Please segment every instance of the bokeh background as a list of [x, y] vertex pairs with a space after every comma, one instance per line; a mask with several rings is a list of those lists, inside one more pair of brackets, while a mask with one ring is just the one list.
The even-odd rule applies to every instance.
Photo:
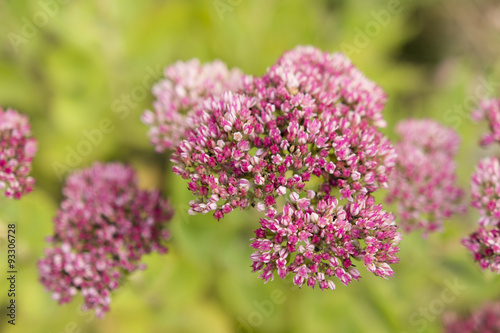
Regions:
[[[385, 116], [389, 126], [382, 131], [394, 139], [394, 126], [400, 119], [430, 117], [457, 130], [463, 138], [458, 160], [459, 183], [467, 190], [471, 172], [480, 157], [499, 152], [478, 148], [478, 140], [487, 125], [473, 123], [468, 115], [479, 99], [500, 94], [500, 4], [496, 1], [450, 0], [330, 1], [224, 0], [159, 1], [5, 0], [0, 2], [0, 104], [28, 114], [40, 148], [34, 163], [35, 191], [18, 202], [0, 198], [0, 332], [122, 332], [441, 332], [441, 314], [447, 310], [463, 312], [500, 297], [500, 281], [497, 275], [481, 271], [459, 240], [473, 230], [479, 214], [472, 210], [445, 223], [445, 231], [423, 239], [419, 233], [404, 236], [395, 278], [389, 280], [373, 277], [362, 267], [362, 279], [345, 287], [339, 283], [335, 292], [292, 288], [291, 280], [276, 280], [265, 285], [251, 272], [249, 239], [258, 224], [258, 215], [237, 211], [218, 223], [210, 216], [188, 216], [186, 210], [191, 196], [184, 181], [171, 174], [168, 156], [156, 154], [138, 117], [152, 104], [151, 85], [162, 77], [162, 68], [176, 61], [196, 58], [206, 62], [217, 58], [248, 73], [260, 75], [285, 51], [301, 44], [311, 44], [327, 51], [344, 51], [367, 76], [381, 85], [389, 96]], [[43, 254], [46, 236], [52, 233], [52, 221], [61, 198], [61, 188], [67, 171], [88, 166], [95, 160], [130, 162], [137, 170], [142, 188], [160, 187], [178, 210], [170, 225], [172, 232], [169, 254], [146, 256], [147, 270], [134, 273], [114, 295], [111, 310], [103, 321], [79, 310], [82, 298], [60, 307], [39, 284], [36, 263]], [[17, 223], [18, 285], [16, 326], [7, 325], [5, 264], [7, 223]], [[85, 132], [95, 130], [108, 118], [113, 128], [84, 150]]]

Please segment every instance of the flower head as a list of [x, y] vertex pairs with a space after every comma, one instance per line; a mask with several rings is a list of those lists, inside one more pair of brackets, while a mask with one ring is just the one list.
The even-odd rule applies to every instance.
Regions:
[[96, 163], [92, 167], [75, 172], [69, 176], [63, 189], [64, 199], [55, 218], [54, 236], [48, 240], [53, 247], [46, 250], [46, 258], [41, 259], [38, 264], [42, 282], [48, 290], [53, 291], [53, 297], [62, 304], [70, 301], [77, 291], [81, 292], [85, 301], [84, 309], [95, 309], [96, 315], [101, 316], [109, 310], [110, 292], [117, 287], [121, 279], [128, 273], [144, 267], [140, 262], [142, 256], [153, 251], [165, 253], [167, 248], [162, 244], [170, 236], [164, 225], [172, 218], [173, 212], [166, 200], [162, 199], [158, 191], [146, 191], [138, 189], [135, 173], [130, 167], [116, 163], [104, 164]]
[[[215, 218], [220, 219], [235, 209], [253, 206], [266, 214], [252, 246], [258, 250], [252, 257], [254, 271], [263, 271], [261, 277], [268, 282], [275, 269], [282, 278], [289, 272], [295, 273], [294, 282], [301, 286], [307, 277], [310, 287], [321, 280], [322, 286], [332, 289], [333, 281], [321, 279], [325, 273], [328, 277], [335, 275], [345, 282], [360, 275], [349, 262], [352, 258], [362, 260], [372, 273], [382, 276], [392, 276], [389, 264], [397, 261], [394, 255], [398, 249], [399, 236], [392, 222], [394, 218], [375, 205], [371, 193], [387, 185], [388, 175], [394, 166], [396, 156], [390, 141], [379, 132], [377, 127], [384, 124], [380, 114], [385, 97], [381, 89], [361, 75], [344, 56], [338, 54], [330, 55], [310, 47], [300, 47], [287, 53], [261, 77], [245, 81], [244, 88], [238, 92], [227, 91], [218, 96], [210, 96], [193, 108], [183, 140], [171, 156], [175, 173], [190, 181], [188, 187], [197, 198], [190, 203], [192, 214], [213, 212]], [[340, 260], [337, 273], [328, 272], [323, 260]], [[308, 246], [307, 258], [299, 254], [298, 238], [304, 246]], [[364, 247], [359, 240], [372, 239], [375, 245]], [[336, 213], [326, 208], [334, 202], [339, 203]], [[321, 250], [314, 250], [314, 244], [321, 244]], [[362, 227], [354, 228], [359, 219]], [[280, 234], [276, 234], [277, 228], [283, 228]], [[313, 258], [318, 255], [324, 259]]]
[[261, 219], [261, 227], [255, 231], [256, 236], [251, 245], [256, 251], [251, 256], [253, 270], [261, 272], [260, 277], [266, 282], [273, 279], [276, 272], [279, 277], [293, 276], [293, 283], [300, 287], [305, 284], [313, 288], [317, 285], [322, 289], [335, 289], [335, 283], [332, 279], [336, 277], [345, 285], [360, 278], [360, 273], [355, 264], [359, 261], [372, 273], [385, 278], [394, 276], [390, 264], [397, 263], [398, 244], [400, 237], [392, 215], [383, 211], [381, 205], [375, 205], [373, 196], [359, 196], [355, 203], [349, 203], [343, 208], [335, 197], [325, 196], [315, 204], [303, 208], [297, 202], [286, 204], [281, 213], [272, 217]]
[[4, 193], [6, 197], [18, 199], [22, 196], [32, 191], [34, 184], [34, 179], [30, 175], [32, 161], [37, 149], [37, 143], [31, 134], [30, 125], [27, 117], [11, 109], [3, 110], [0, 106], [0, 190], [5, 189]]
[[[291, 198], [309, 189], [315, 192], [324, 192], [323, 188], [330, 188], [339, 190], [339, 198], [351, 201], [358, 195], [365, 195], [387, 185], [387, 177], [395, 164], [395, 152], [388, 139], [381, 134], [371, 122], [358, 111], [356, 101], [344, 102], [339, 95], [335, 104], [321, 105], [308, 92], [308, 87], [303, 89], [300, 85], [289, 88], [285, 79], [297, 73], [291, 69], [280, 77], [273, 76], [277, 69], [273, 67], [261, 78], [254, 78], [253, 87], [244, 94], [226, 92], [219, 96], [206, 99], [193, 113], [197, 125], [185, 132], [185, 138], [172, 156], [174, 172], [191, 181], [188, 188], [199, 198], [191, 202], [191, 213], [207, 213], [213, 211], [218, 219], [236, 208], [245, 208], [252, 204], [261, 210], [273, 209], [276, 205], [278, 197]], [[295, 52], [302, 52], [300, 48]]]
[[396, 167], [394, 172], [390, 177], [387, 201], [397, 203], [399, 220], [404, 229], [409, 232], [421, 228], [425, 233], [442, 229], [443, 220], [454, 214], [465, 212], [465, 206], [463, 202], [464, 191], [456, 185], [456, 177], [455, 173], [456, 165], [453, 159], [458, 149], [460, 140], [457, 134], [451, 129], [445, 127], [430, 119], [420, 120], [411, 119], [400, 122], [397, 126], [397, 132], [402, 139], [395, 146], [398, 156]]

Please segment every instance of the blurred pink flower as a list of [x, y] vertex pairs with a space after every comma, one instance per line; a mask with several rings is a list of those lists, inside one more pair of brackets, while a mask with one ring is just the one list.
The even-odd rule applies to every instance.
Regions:
[[158, 191], [146, 191], [138, 189], [135, 174], [132, 168], [118, 163], [101, 164], [96, 162], [92, 167], [75, 172], [68, 177], [63, 191], [64, 197], [55, 220], [54, 236], [47, 241], [54, 247], [46, 249], [46, 257], [40, 260], [38, 264], [42, 284], [53, 293], [53, 297], [61, 303], [69, 302], [78, 291], [82, 293], [85, 301], [84, 310], [95, 309], [96, 316], [102, 316], [109, 310], [110, 292], [117, 288], [122, 278], [128, 273], [145, 267], [140, 262], [142, 256], [153, 251], [165, 253], [167, 249], [162, 243], [170, 237], [165, 224], [173, 217], [173, 211], [167, 201], [161, 198]]
[[408, 232], [419, 229], [423, 231], [423, 235], [436, 230], [441, 231], [443, 226], [443, 220], [454, 214], [465, 213], [466, 207], [463, 201], [464, 191], [456, 185], [455, 163], [453, 159], [458, 149], [460, 142], [459, 136], [451, 129], [447, 128], [432, 120], [428, 119], [420, 120], [410, 119], [399, 122], [396, 129], [401, 138], [395, 147], [398, 157], [395, 170], [389, 178], [389, 192], [387, 198], [387, 202], [396, 202], [398, 209], [398, 220], [403, 229]]
[[32, 160], [37, 150], [37, 144], [36, 139], [32, 138], [30, 126], [27, 116], [21, 114], [14, 110], [10, 109], [4, 110], [0, 106], [0, 190], [5, 189], [5, 196], [11, 198], [19, 199], [24, 195], [32, 191], [34, 186], [34, 179], [29, 176], [31, 169]]
[[165, 77], [153, 87], [153, 93], [156, 97], [154, 104], [154, 111], [147, 110], [143, 114], [141, 120], [147, 125], [151, 126], [148, 135], [157, 152], [162, 152], [166, 150], [173, 150], [183, 138], [184, 130], [190, 123], [190, 112], [202, 102], [205, 97], [216, 96], [226, 91], [238, 90], [242, 87], [244, 76], [240, 70], [236, 69], [229, 70], [223, 62], [217, 60], [203, 65], [196, 59], [185, 62], [179, 61], [173, 65], [166, 68], [164, 72]]
[[473, 311], [470, 315], [460, 316], [452, 312], [446, 312], [443, 316], [444, 332], [449, 333], [496, 333], [500, 332], [500, 302], [491, 302], [483, 305], [480, 309]]

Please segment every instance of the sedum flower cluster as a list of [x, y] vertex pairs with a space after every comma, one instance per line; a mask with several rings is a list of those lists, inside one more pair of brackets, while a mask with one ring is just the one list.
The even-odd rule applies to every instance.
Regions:
[[96, 316], [101, 317], [108, 311], [111, 299], [111, 291], [118, 287], [122, 278], [127, 274], [145, 267], [140, 262], [142, 256], [154, 251], [164, 254], [167, 250], [163, 243], [170, 236], [165, 224], [173, 217], [173, 212], [167, 201], [161, 198], [158, 191], [145, 191], [138, 188], [134, 170], [130, 167], [117, 163], [101, 164], [96, 162], [92, 167], [75, 172], [68, 177], [63, 192], [64, 197], [55, 219], [54, 235], [48, 239], [51, 246], [46, 249], [45, 257], [38, 262], [41, 283], [52, 293], [52, 297], [61, 304], [69, 302], [79, 291], [84, 299], [83, 310], [94, 309]]
[[462, 240], [462, 242], [471, 252], [474, 256], [474, 260], [479, 263], [482, 269], [488, 269], [500, 275], [500, 163], [497, 157], [488, 157], [480, 161], [472, 177], [471, 182], [472, 206], [478, 210], [480, 214], [480, 218], [478, 224], [478, 229]]
[[0, 190], [4, 190], [5, 197], [19, 199], [24, 195], [32, 191], [34, 186], [34, 179], [29, 176], [31, 169], [31, 164], [37, 150], [37, 142], [32, 136], [29, 122], [27, 117], [14, 110], [10, 109], [5, 110], [0, 107]]
[[414, 119], [400, 121], [395, 130], [400, 137], [400, 141], [394, 146], [398, 155], [395, 171], [390, 178], [387, 202], [397, 202], [398, 212], [398, 221], [406, 232], [421, 229], [425, 235], [429, 232], [443, 230], [443, 220], [454, 214], [465, 213], [466, 207], [463, 203], [464, 191], [456, 185], [456, 165], [454, 158], [458, 150], [460, 139], [455, 131], [429, 119], [418, 120]]
[[[188, 186], [195, 198], [190, 204], [190, 213], [212, 213], [218, 221], [235, 209], [253, 207], [264, 214], [250, 244], [256, 250], [251, 256], [253, 270], [266, 282], [273, 279], [276, 273], [281, 278], [291, 276], [295, 285], [335, 289], [334, 276], [344, 284], [361, 277], [356, 265], [360, 263], [377, 276], [390, 277], [394, 274], [390, 264], [396, 263], [400, 237], [392, 214], [385, 212], [380, 204], [376, 204], [373, 195], [378, 189], [387, 187], [388, 178], [395, 165], [396, 155], [391, 143], [378, 129], [385, 126], [382, 113], [386, 98], [381, 88], [369, 80], [341, 53], [329, 54], [308, 46], [288, 51], [260, 77], [245, 76], [236, 70], [213, 71], [213, 64], [200, 65], [197, 61], [176, 64], [165, 70], [165, 79], [153, 88], [157, 99], [154, 112], [146, 111], [142, 120], [151, 126], [150, 138], [157, 151], [170, 150], [174, 173], [189, 181]], [[199, 87], [189, 81], [192, 76], [174, 76], [172, 72], [198, 73], [202, 79]], [[181, 118], [184, 125], [177, 125]]]
[[[489, 269], [493, 272], [500, 274], [500, 163], [498, 157], [493, 156], [482, 159], [477, 166], [475, 171], [472, 176], [471, 183], [472, 206], [478, 210], [480, 217], [478, 224], [478, 229], [462, 240], [463, 245], [473, 254], [475, 262], [476, 260], [482, 269]], [[486, 119], [492, 132], [485, 135], [481, 141], [481, 145], [488, 145], [498, 141], [500, 130], [500, 98], [481, 101], [478, 109], [473, 112], [473, 117], [477, 120]]]

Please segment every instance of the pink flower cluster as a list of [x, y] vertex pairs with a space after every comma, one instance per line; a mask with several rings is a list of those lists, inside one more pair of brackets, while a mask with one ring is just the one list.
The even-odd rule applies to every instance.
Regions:
[[474, 255], [474, 260], [478, 262], [482, 269], [488, 268], [492, 271], [500, 275], [500, 163], [497, 157], [491, 157], [481, 160], [472, 177], [471, 183], [472, 205], [480, 212], [479, 229], [467, 237], [461, 241]]
[[492, 98], [494, 99], [487, 99], [480, 101], [479, 106], [476, 110], [473, 111], [472, 116], [476, 121], [483, 120], [487, 120], [491, 132], [484, 135], [481, 141], [481, 146], [486, 146], [495, 142], [500, 143], [500, 99]]
[[[488, 157], [481, 160], [472, 176], [471, 183], [472, 206], [479, 211], [480, 217], [478, 224], [478, 229], [462, 240], [462, 244], [474, 255], [474, 260], [479, 263], [482, 269], [489, 269], [493, 272], [500, 274], [500, 162], [498, 157]], [[480, 102], [478, 108], [473, 111], [473, 118], [477, 120], [487, 119], [491, 132], [482, 137], [481, 145], [485, 146], [496, 142], [500, 142], [500, 99], [487, 99]]]
[[30, 175], [32, 161], [37, 149], [37, 142], [31, 135], [30, 125], [27, 117], [11, 109], [3, 110], [0, 106], [0, 190], [5, 189], [5, 197], [19, 199], [23, 195], [32, 191], [34, 186], [34, 179]]
[[261, 77], [242, 76], [240, 88], [219, 93], [207, 94], [194, 103], [171, 159], [174, 164], [173, 171], [189, 181], [188, 187], [197, 198], [190, 202], [190, 214], [213, 212], [215, 218], [219, 220], [236, 208], [242, 209], [251, 206], [265, 213], [251, 245], [257, 251], [251, 256], [253, 270], [262, 272], [260, 277], [266, 282], [273, 278], [276, 271], [281, 278], [292, 275], [294, 284], [333, 289], [335, 285], [328, 277], [336, 276], [345, 284], [360, 276], [352, 260], [362, 261], [369, 271], [384, 277], [392, 277], [393, 271], [389, 265], [398, 261], [396, 255], [400, 238], [392, 215], [383, 211], [381, 205], [376, 205], [371, 194], [381, 187], [387, 187], [387, 178], [395, 164], [396, 155], [390, 141], [377, 130], [385, 124], [381, 113], [386, 99], [382, 89], [370, 81], [342, 54], [328, 54], [312, 47], [299, 47], [286, 53]]
[[494, 303], [487, 303], [480, 308], [469, 315], [460, 317], [455, 313], [448, 312], [444, 314], [443, 319], [445, 333], [496, 333], [500, 332], [500, 305], [499, 301]]
[[127, 274], [137, 269], [143, 269], [144, 265], [140, 263], [141, 257], [153, 251], [165, 253], [167, 249], [162, 243], [170, 237], [165, 225], [173, 216], [173, 212], [167, 201], [161, 198], [158, 191], [146, 191], [138, 189], [135, 174], [132, 168], [118, 163], [101, 164], [96, 163], [92, 167], [75, 172], [68, 177], [63, 191], [64, 197], [55, 220], [54, 235], [47, 240], [54, 247], [46, 249], [46, 257], [40, 260], [38, 264], [42, 284], [53, 293], [53, 298], [61, 304], [68, 302], [80, 291], [85, 301], [84, 310], [95, 309], [96, 316], [101, 317], [109, 310], [111, 291], [117, 288], [122, 278]]
[[236, 90], [242, 87], [243, 73], [237, 69], [229, 70], [223, 62], [216, 61], [202, 65], [196, 58], [187, 62], [178, 62], [172, 66], [166, 68], [164, 72], [165, 78], [153, 87], [153, 93], [156, 97], [154, 104], [154, 112], [149, 110], [142, 115], [142, 121], [146, 124], [151, 126], [148, 135], [157, 152], [162, 152], [166, 149], [174, 149], [181, 141], [184, 130], [189, 124], [189, 111], [196, 107], [206, 96], [217, 95], [227, 90]]
[[383, 211], [381, 205], [374, 205], [374, 197], [361, 195], [343, 207], [334, 196], [326, 195], [321, 199], [305, 207], [299, 202], [287, 203], [281, 212], [273, 217], [261, 219], [261, 227], [255, 231], [256, 236], [251, 245], [256, 251], [251, 255], [253, 271], [261, 271], [260, 277], [266, 282], [273, 279], [275, 271], [281, 278], [285, 278], [288, 274], [293, 275], [293, 283], [299, 287], [305, 284], [313, 288], [317, 285], [322, 289], [335, 289], [335, 284], [331, 277], [336, 277], [345, 285], [360, 278], [360, 273], [355, 264], [358, 260], [372, 273], [385, 278], [394, 276], [390, 264], [399, 262], [396, 255], [399, 250], [397, 246], [400, 237], [392, 215]]
[[420, 120], [411, 119], [402, 121], [397, 125], [396, 130], [401, 139], [395, 146], [398, 156], [395, 172], [391, 175], [389, 183], [389, 191], [386, 201], [397, 203], [399, 222], [405, 231], [409, 232], [420, 228], [424, 234], [437, 230], [441, 231], [444, 218], [448, 218], [453, 214], [463, 213], [466, 209], [463, 203], [464, 191], [456, 185], [455, 163], [453, 159], [457, 152], [461, 140], [454, 130], [447, 128], [432, 120], [428, 119]]

